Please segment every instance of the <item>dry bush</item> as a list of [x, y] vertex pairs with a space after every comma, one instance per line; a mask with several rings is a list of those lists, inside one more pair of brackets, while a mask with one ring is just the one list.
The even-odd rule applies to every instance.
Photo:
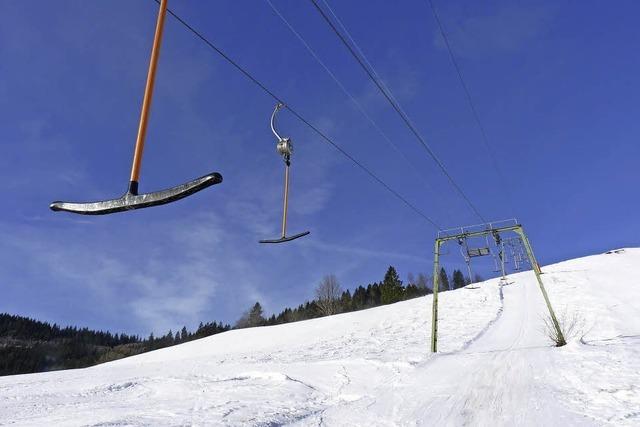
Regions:
[[560, 347], [565, 345], [570, 341], [577, 337], [584, 328], [585, 323], [583, 318], [580, 314], [576, 312], [569, 314], [565, 311], [557, 318], [562, 335], [558, 333], [558, 331], [555, 327], [551, 315], [547, 314], [543, 319], [543, 332], [545, 336], [549, 338], [556, 347]]

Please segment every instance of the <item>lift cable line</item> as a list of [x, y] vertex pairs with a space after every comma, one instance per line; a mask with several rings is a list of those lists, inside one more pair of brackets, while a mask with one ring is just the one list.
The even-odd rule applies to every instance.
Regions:
[[[226, 53], [216, 46], [202, 34], [169, 8], [167, 8], [167, 13], [170, 15], [231, 65], [262, 90], [276, 101], [281, 104], [298, 119], [349, 160], [357, 166], [409, 208], [437, 229], [440, 231], [441, 227], [427, 215], [410, 202], [403, 196], [390, 186], [367, 167], [346, 151], [323, 132], [305, 118], [287, 103], [230, 57]], [[157, 4], [161, 0], [154, 0]]]
[[[368, 68], [375, 79], [374, 83], [380, 83], [378, 87], [384, 95], [388, 95], [387, 100], [391, 99], [395, 104], [394, 108], [401, 116], [404, 115], [403, 119], [408, 126], [442, 171], [450, 182], [475, 214], [483, 221], [485, 221], [482, 216], [459, 186], [454, 182], [452, 177], [446, 170], [443, 164], [431, 149], [423, 138], [421, 138], [409, 116], [394, 96], [392, 91], [385, 83], [356, 41], [352, 36], [344, 24], [333, 10], [326, 0], [321, 0], [327, 9], [353, 46], [354, 49]], [[345, 39], [341, 38], [344, 44]], [[320, 8], [317, 4], [315, 8]], [[349, 48], [349, 44], [345, 45]], [[366, 67], [363, 68], [367, 71]]]
[[[274, 12], [289, 29], [294, 35], [303, 45], [310, 54], [331, 78], [345, 95], [352, 101], [359, 111], [390, 146], [399, 154], [421, 180], [430, 193], [437, 197], [441, 197], [437, 190], [432, 186], [423, 174], [408, 158], [393, 141], [382, 129], [374, 119], [370, 116], [362, 105], [350, 91], [345, 86], [317, 54], [309, 44], [275, 6], [270, 0], [266, 0], [268, 4]], [[446, 204], [447, 215], [452, 213]]]
[[402, 112], [408, 119], [408, 114], [403, 109], [395, 97], [391, 89], [385, 83], [381, 76], [377, 72], [374, 66], [368, 59], [366, 55], [352, 36], [344, 24], [333, 10], [327, 1], [328, 0], [322, 0], [323, 3], [344, 33], [346, 37], [352, 44], [355, 50], [360, 56], [368, 67], [374, 76]]
[[[436, 22], [452, 63], [457, 75], [473, 115], [475, 121], [480, 131], [483, 143], [493, 165], [500, 183], [507, 182], [497, 161], [495, 153], [489, 141], [484, 125], [483, 125], [467, 84], [466, 83], [461, 70], [450, 43], [443, 24], [432, 0], [424, 0], [430, 8]], [[512, 210], [514, 205], [509, 192], [505, 188], [505, 195]]]
[[[372, 74], [389, 96], [396, 104], [398, 108], [411, 124], [411, 125], [415, 127], [411, 120], [398, 101], [390, 87], [387, 86], [383, 78], [378, 73], [373, 65], [369, 60], [364, 52], [353, 37], [344, 24], [333, 10], [327, 1], [328, 0], [322, 0], [322, 2], [343, 32], [346, 37], [351, 43], [355, 50], [360, 56], [363, 61], [369, 68]], [[425, 183], [433, 192], [439, 198], [444, 198], [439, 188], [431, 186], [429, 182], [425, 180]], [[447, 207], [448, 214], [452, 215], [451, 209]], [[418, 169], [412, 164], [414, 171]], [[388, 138], [385, 133], [383, 133], [383, 137]]]
[[349, 43], [320, 6], [318, 4], [316, 0], [311, 0], [316, 9], [363, 69], [382, 94], [401, 118], [402, 120], [441, 170], [451, 184], [465, 201], [472, 211], [484, 222], [487, 222], [469, 198], [455, 181], [440, 160], [422, 137], [407, 115], [402, 109], [397, 101], [393, 99], [376, 78], [354, 49]]

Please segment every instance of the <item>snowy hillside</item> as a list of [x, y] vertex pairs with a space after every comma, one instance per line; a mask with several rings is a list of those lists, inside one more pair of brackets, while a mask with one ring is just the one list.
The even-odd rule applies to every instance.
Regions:
[[0, 377], [0, 425], [332, 425], [640, 425], [640, 248], [582, 258], [544, 267], [543, 278], [559, 318], [578, 319], [577, 333], [564, 348], [553, 348], [542, 332], [545, 307], [532, 271], [509, 276], [512, 283], [501, 288], [496, 280], [441, 294], [439, 355], [429, 354], [431, 296], [373, 309], [285, 325], [232, 331], [189, 343], [86, 369], [7, 377]]

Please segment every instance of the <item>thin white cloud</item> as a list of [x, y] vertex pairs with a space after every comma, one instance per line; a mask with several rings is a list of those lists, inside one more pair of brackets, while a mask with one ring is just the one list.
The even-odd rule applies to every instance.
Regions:
[[[87, 290], [104, 303], [103, 310], [109, 310], [109, 304], [120, 305], [127, 300], [132, 313], [141, 327], [136, 329], [160, 331], [186, 324], [194, 324], [206, 317], [205, 312], [210, 300], [215, 294], [225, 270], [225, 260], [218, 256], [212, 258], [211, 253], [219, 248], [224, 232], [212, 217], [206, 218], [198, 217], [183, 222], [173, 220], [147, 225], [147, 229], [138, 233], [121, 233], [130, 237], [132, 241], [124, 241], [119, 233], [106, 233], [103, 227], [83, 236], [86, 228], [74, 230], [67, 226], [64, 235], [50, 235], [48, 239], [29, 226], [12, 227], [5, 233], [9, 237], [4, 240], [1, 249], [6, 260], [10, 262], [22, 258], [29, 259], [28, 268], [45, 276], [63, 287]], [[144, 235], [160, 235], [159, 242], [155, 239], [144, 240]]]

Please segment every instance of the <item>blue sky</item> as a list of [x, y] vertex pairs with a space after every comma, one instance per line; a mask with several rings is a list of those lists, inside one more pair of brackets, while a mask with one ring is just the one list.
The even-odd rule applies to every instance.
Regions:
[[[290, 231], [311, 230], [311, 236], [287, 245], [261, 247], [256, 240], [278, 235], [283, 171], [267, 121], [275, 103], [169, 16], [167, 20], [141, 178], [141, 192], [169, 187], [211, 171], [222, 172], [225, 182], [173, 205], [102, 217], [82, 217], [48, 211], [52, 200], [94, 200], [119, 196], [126, 188], [157, 8], [153, 0], [27, 1], [0, 3], [0, 142], [0, 185], [4, 197], [0, 214], [0, 310], [59, 323], [146, 334], [217, 319], [232, 322], [256, 299], [271, 313], [311, 298], [316, 284], [325, 274], [334, 273], [346, 288], [381, 280], [389, 263], [402, 274], [431, 271], [435, 230], [285, 111], [279, 116], [281, 132], [294, 139]], [[498, 179], [430, 11], [423, 0], [398, 2], [373, 1], [329, 2], [437, 155], [487, 219], [518, 218], [525, 227], [542, 264], [639, 243], [640, 113], [638, 2], [594, 2], [435, 1], [505, 179]], [[409, 160], [395, 153], [264, 1], [170, 1], [174, 10], [444, 228], [478, 222], [308, 1], [271, 0]], [[451, 247], [444, 259], [449, 268], [462, 266], [456, 247]]]

